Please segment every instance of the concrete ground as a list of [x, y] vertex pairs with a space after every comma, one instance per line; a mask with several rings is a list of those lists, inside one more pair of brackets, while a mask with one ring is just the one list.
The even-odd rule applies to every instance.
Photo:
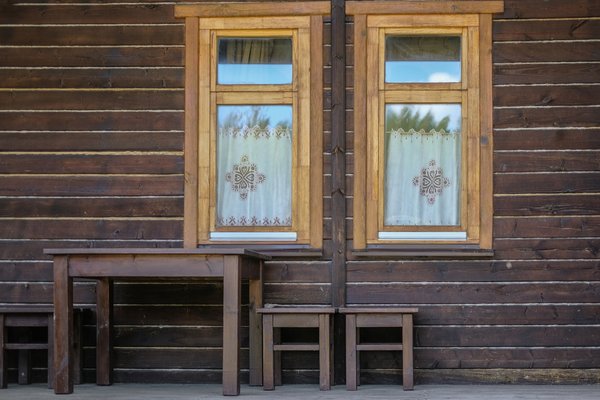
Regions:
[[[403, 392], [400, 386], [380, 385], [364, 385], [354, 392], [345, 391], [345, 386], [336, 386], [330, 391], [319, 392], [317, 385], [286, 385], [279, 387], [274, 391], [264, 391], [259, 387], [250, 387], [243, 384], [239, 398], [284, 400], [288, 399], [301, 400], [315, 399], [326, 400], [374, 399], [427, 400], [600, 400], [600, 385], [458, 385], [418, 385], [413, 392]], [[104, 399], [113, 400], [172, 400], [223, 399], [220, 385], [212, 384], [190, 385], [160, 384], [116, 384], [112, 386], [97, 386], [93, 384], [77, 385], [72, 395], [56, 395], [44, 385], [22, 385], [10, 384], [8, 388], [0, 391], [0, 400], [80, 400]]]

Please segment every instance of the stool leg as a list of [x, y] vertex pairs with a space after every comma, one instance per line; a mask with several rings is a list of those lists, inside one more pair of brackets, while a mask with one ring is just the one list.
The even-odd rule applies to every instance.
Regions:
[[6, 334], [5, 322], [5, 318], [4, 314], [0, 314], [0, 389], [5, 389], [7, 386], [7, 371], [6, 360], [7, 362], [6, 355], [5, 344], [7, 339]]
[[53, 390], [54, 376], [54, 317], [51, 313], [48, 317], [48, 372], [47, 370], [48, 388]]
[[[274, 386], [282, 386], [282, 361], [281, 363], [282, 355], [282, 351], [274, 351], [273, 354], [274, 381]], [[281, 344], [281, 328], [273, 328], [273, 344]]]
[[413, 323], [412, 314], [403, 314], [402, 338], [403, 352], [403, 390], [413, 390], [414, 386], [413, 369]]
[[346, 384], [347, 390], [353, 391], [357, 390], [358, 373], [357, 364], [357, 352], [356, 348], [357, 342], [357, 338], [356, 315], [348, 314], [346, 316]]
[[274, 361], [273, 356], [274, 352], [273, 347], [273, 316], [271, 315], [263, 314], [263, 390], [274, 390]]
[[320, 390], [331, 390], [331, 377], [330, 372], [331, 354], [330, 341], [331, 343], [330, 330], [330, 314], [319, 314], [319, 339], [320, 381]]

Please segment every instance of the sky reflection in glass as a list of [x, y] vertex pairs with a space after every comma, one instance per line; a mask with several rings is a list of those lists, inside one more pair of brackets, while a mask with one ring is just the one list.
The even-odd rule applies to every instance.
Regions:
[[218, 49], [217, 83], [222, 84], [292, 84], [292, 38], [264, 38], [219, 38]]

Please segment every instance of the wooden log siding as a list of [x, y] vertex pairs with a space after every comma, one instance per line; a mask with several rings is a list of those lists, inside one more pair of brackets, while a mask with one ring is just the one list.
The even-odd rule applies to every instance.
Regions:
[[[332, 97], [340, 101], [339, 92], [333, 93], [332, 38], [331, 21], [326, 20], [324, 31], [324, 245], [322, 258], [281, 258], [266, 265], [265, 299], [267, 303], [302, 304], [328, 304], [340, 288], [331, 283], [334, 235], [332, 188], [344, 187], [338, 175], [333, 183], [332, 168], [345, 158], [345, 194], [347, 254], [336, 258], [336, 281], [342, 282], [338, 264], [346, 258], [347, 303], [382, 303], [420, 307], [415, 320], [415, 377], [418, 382], [598, 382], [600, 374], [600, 189], [600, 129], [599, 76], [600, 4], [591, 0], [505, 0], [505, 13], [494, 16], [494, 258], [481, 259], [371, 259], [352, 256], [353, 123], [353, 19], [346, 18], [345, 155], [330, 152], [341, 140], [332, 141], [333, 124]], [[27, 2], [0, 2], [0, 270], [0, 304], [50, 304], [52, 296], [52, 267], [41, 251], [44, 247], [182, 247], [183, 181], [184, 22], [173, 17], [173, 2], [140, 1], [72, 2], [31, 0]], [[123, 382], [221, 382], [221, 285], [212, 281], [155, 283], [121, 283], [115, 286], [116, 380]], [[398, 382], [399, 354], [364, 354], [361, 358], [362, 382]], [[318, 382], [317, 359], [312, 354], [283, 358], [284, 382]], [[85, 314], [84, 380], [94, 381], [94, 316]], [[73, 293], [78, 304], [94, 304], [94, 286], [81, 282]], [[45, 357], [34, 354], [34, 380], [45, 380]], [[243, 333], [242, 366], [247, 365], [247, 333]], [[16, 358], [10, 358], [10, 378], [16, 380]]]

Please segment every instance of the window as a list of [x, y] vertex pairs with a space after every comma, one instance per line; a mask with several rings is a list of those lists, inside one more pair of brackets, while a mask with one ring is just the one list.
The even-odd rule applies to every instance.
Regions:
[[420, 244], [439, 246], [457, 245], [490, 250], [492, 238], [492, 169], [491, 78], [491, 12], [501, 11], [502, 2], [397, 2], [348, 2], [347, 11], [354, 16], [354, 94], [355, 104], [353, 236], [354, 250]]
[[240, 3], [228, 4], [210, 3], [176, 6], [176, 16], [186, 17], [186, 97], [184, 242], [187, 247], [215, 243], [297, 244], [318, 248], [322, 245], [322, 15], [330, 12], [329, 2], [289, 3]]

